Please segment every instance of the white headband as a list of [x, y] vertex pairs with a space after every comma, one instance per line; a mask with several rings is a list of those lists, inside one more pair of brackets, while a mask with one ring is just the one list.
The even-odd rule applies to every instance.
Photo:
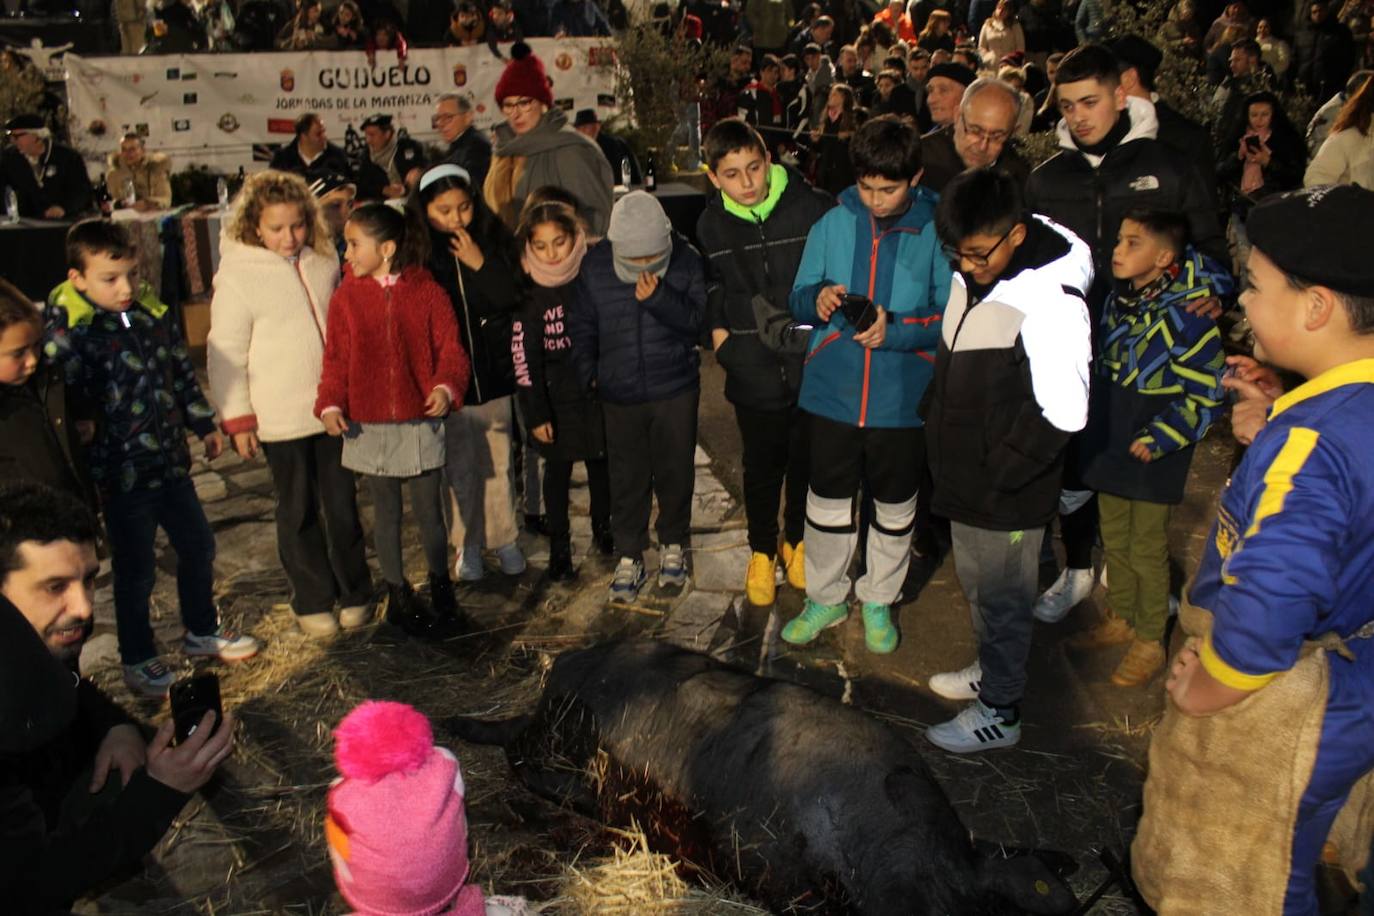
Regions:
[[470, 174], [466, 169], [454, 164], [446, 163], [431, 168], [422, 175], [418, 185], [418, 190], [423, 190], [432, 183], [444, 177], [450, 177], [461, 178], [470, 185], [472, 180]]

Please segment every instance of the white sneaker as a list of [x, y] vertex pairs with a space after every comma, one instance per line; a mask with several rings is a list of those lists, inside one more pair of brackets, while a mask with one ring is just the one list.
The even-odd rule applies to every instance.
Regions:
[[518, 576], [524, 573], [527, 568], [526, 559], [517, 543], [513, 542], [498, 549], [496, 554], [502, 573], [508, 576]]
[[1008, 723], [995, 711], [976, 699], [950, 721], [928, 728], [924, 735], [936, 746], [953, 753], [966, 753], [1014, 746], [1018, 743], [1021, 733], [1020, 722]]
[[123, 677], [126, 684], [131, 690], [140, 695], [151, 698], [165, 698], [176, 677], [159, 658], [155, 657], [137, 665], [123, 665]]
[[661, 546], [660, 568], [657, 579], [658, 588], [684, 587], [688, 579], [688, 573], [683, 546], [676, 544]]
[[241, 635], [221, 627], [212, 633], [201, 637], [187, 632], [182, 643], [185, 655], [215, 657], [223, 661], [238, 661], [250, 658], [258, 653], [260, 646], [257, 640], [251, 636]]
[[976, 659], [972, 664], [958, 671], [940, 673], [932, 676], [929, 681], [930, 690], [940, 696], [952, 700], [972, 700], [978, 697], [981, 684], [981, 664]]
[[1055, 623], [1063, 619], [1073, 607], [1085, 600], [1091, 595], [1095, 582], [1095, 577], [1091, 569], [1080, 569], [1066, 568], [1052, 586], [1040, 596], [1033, 609], [1033, 615], [1036, 620], [1046, 623]]

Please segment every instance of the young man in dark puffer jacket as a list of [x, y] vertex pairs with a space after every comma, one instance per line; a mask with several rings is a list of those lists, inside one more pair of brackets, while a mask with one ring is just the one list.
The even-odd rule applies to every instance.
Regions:
[[786, 494], [780, 557], [791, 585], [805, 590], [803, 539], [808, 468], [805, 415], [797, 408], [806, 335], [777, 333], [790, 321], [787, 302], [811, 225], [835, 205], [832, 197], [811, 187], [798, 172], [773, 162], [759, 133], [737, 117], [718, 122], [703, 140], [709, 178], [720, 193], [709, 197], [696, 229], [707, 259], [707, 317], [717, 358], [726, 372], [725, 395], [734, 407], [742, 438], [745, 504], [751, 553], [745, 588], [749, 601], [758, 606], [772, 605], [775, 597], [775, 569], [779, 547], [778, 515], [784, 489]]
[[659, 201], [646, 191], [632, 191], [613, 206], [606, 239], [587, 252], [576, 284], [567, 326], [573, 342], [573, 361], [581, 384], [594, 389], [603, 405], [611, 486], [613, 536], [619, 561], [610, 589], [611, 601], [633, 603], [646, 579], [643, 560], [653, 499], [658, 501], [657, 531], [660, 547], [659, 587], [683, 587], [688, 575], [685, 553], [689, 540], [700, 379], [697, 346], [705, 310], [704, 270], [700, 254], [681, 236], [675, 233]]

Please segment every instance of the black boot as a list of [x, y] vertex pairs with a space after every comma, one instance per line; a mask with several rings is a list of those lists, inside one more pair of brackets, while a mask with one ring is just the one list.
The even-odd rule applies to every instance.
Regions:
[[466, 617], [458, 603], [454, 590], [454, 585], [448, 573], [429, 573], [430, 596], [435, 634], [436, 638], [443, 639], [462, 634], [468, 630], [468, 623]]
[[607, 557], [615, 555], [614, 540], [609, 519], [595, 520], [592, 523], [593, 543], [598, 553]]
[[539, 514], [526, 513], [524, 516], [524, 530], [529, 533], [540, 536], [548, 536], [549, 532], [547, 524], [546, 516]]
[[569, 536], [565, 535], [551, 540], [549, 561], [547, 569], [547, 575], [550, 581], [559, 582], [569, 582], [577, 580], [577, 573], [572, 562], [572, 554]]
[[385, 618], [387, 623], [397, 627], [407, 635], [415, 638], [426, 639], [431, 638], [432, 625], [427, 615], [421, 615], [419, 600], [408, 582], [397, 584], [387, 582], [387, 606]]

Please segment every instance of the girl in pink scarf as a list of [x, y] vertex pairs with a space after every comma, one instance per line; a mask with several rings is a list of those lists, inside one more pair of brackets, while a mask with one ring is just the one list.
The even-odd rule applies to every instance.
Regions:
[[565, 318], [577, 306], [576, 281], [588, 244], [585, 226], [573, 207], [546, 188], [535, 191], [523, 214], [516, 236], [523, 247], [522, 265], [531, 282], [526, 298], [517, 309], [512, 326], [512, 351], [517, 395], [534, 444], [544, 458], [543, 495], [551, 549], [547, 573], [550, 581], [565, 582], [576, 579], [570, 540], [569, 493], [573, 465], [579, 461], [585, 463], [590, 493], [593, 545], [603, 556], [611, 556], [614, 549], [610, 525], [610, 498], [604, 427], [600, 403], [580, 384], [571, 360], [572, 342]]

